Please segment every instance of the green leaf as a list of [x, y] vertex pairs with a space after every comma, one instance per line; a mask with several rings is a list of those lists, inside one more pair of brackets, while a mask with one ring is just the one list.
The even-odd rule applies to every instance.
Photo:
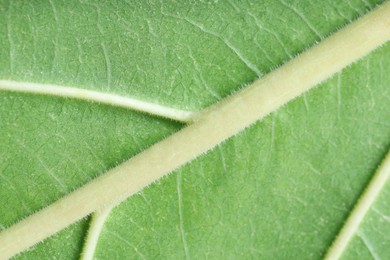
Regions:
[[[126, 201], [112, 211], [100, 235], [95, 255], [99, 259], [148, 258], [268, 258], [285, 259], [320, 258], [330, 246], [359, 197], [390, 147], [390, 77], [386, 69], [390, 67], [390, 45], [388, 44], [286, 106]], [[216, 1], [182, 2], [111, 2], [103, 3], [91, 1], [0, 1], [0, 79], [38, 83], [48, 83], [117, 94], [180, 109], [197, 111], [214, 103], [283, 63], [375, 6], [379, 1], [251, 1], [247, 3]], [[0, 95], [0, 230], [11, 225], [54, 201], [183, 127], [180, 123], [116, 107], [76, 100], [2, 91]], [[345, 258], [390, 258], [388, 235], [390, 209], [388, 183], [346, 251]], [[79, 258], [90, 220], [86, 218], [17, 257], [28, 259], [56, 258], [69, 259]]]
[[366, 258], [383, 259], [387, 258], [390, 255], [388, 236], [390, 229], [389, 221], [390, 211], [389, 201], [388, 197], [390, 193], [390, 184], [387, 182], [378, 199], [366, 216], [356, 235], [345, 253], [345, 259], [356, 259], [356, 257]]

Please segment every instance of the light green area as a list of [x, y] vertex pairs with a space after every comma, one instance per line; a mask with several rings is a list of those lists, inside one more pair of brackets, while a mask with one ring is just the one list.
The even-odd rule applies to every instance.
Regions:
[[155, 142], [177, 130], [180, 125], [169, 121], [126, 110], [91, 103], [37, 95], [16, 94], [8, 92], [0, 92], [1, 111], [0, 111], [2, 136], [0, 136], [1, 152], [1, 168], [0, 196], [5, 203], [1, 206], [1, 226], [8, 226], [16, 222], [21, 216], [25, 216], [49, 204], [109, 169], [136, 154]]
[[108, 91], [187, 109], [200, 109], [210, 104], [256, 78], [256, 72], [266, 73], [314, 43], [363, 13], [377, 1], [368, 1], [285, 1], [290, 3], [284, 4], [279, 1], [253, 1], [236, 3], [231, 1], [79, 1], [2, 1], [0, 8], [1, 39], [0, 78], [39, 82], [46, 82]]
[[[121, 258], [127, 256], [150, 259], [184, 259], [186, 246], [188, 255], [195, 259], [318, 259], [323, 255], [339, 230], [348, 214], [390, 146], [390, 107], [385, 105], [390, 103], [390, 80], [382, 68], [390, 67], [390, 44], [305, 95], [307, 106], [301, 98], [284, 107], [175, 173], [130, 199], [114, 210], [105, 227], [98, 246], [97, 258], [106, 259], [111, 255]], [[388, 235], [384, 229], [377, 242], [381, 242], [383, 259], [390, 256]], [[353, 251], [359, 254], [365, 247], [354, 247]], [[388, 196], [382, 196], [388, 210]], [[370, 74], [372, 81], [365, 78]], [[179, 202], [179, 193], [181, 197], [181, 206]], [[373, 229], [373, 237], [377, 235]], [[373, 224], [378, 225], [378, 219]]]
[[[363, 60], [229, 140], [212, 151], [129, 199], [113, 211], [101, 235], [96, 254], [97, 259], [177, 258], [187, 258], [236, 259], [260, 258], [267, 259], [307, 259], [320, 258], [333, 240], [356, 201], [390, 146], [390, 77], [386, 69], [390, 67], [390, 45], [386, 45]], [[58, 84], [115, 93], [184, 109], [198, 110], [237, 90], [263, 73], [268, 72], [370, 9], [379, 1], [237, 1], [117, 1], [53, 1], [0, 1], [0, 79]], [[9, 226], [60, 197], [182, 127], [178, 123], [118, 108], [80, 101], [36, 95], [0, 92], [0, 229]], [[50, 258], [65, 259], [78, 258], [88, 223], [84, 220], [42, 243], [19, 257], [26, 259]], [[371, 212], [362, 229], [381, 257], [388, 258], [389, 241], [383, 226], [388, 223]], [[369, 253], [366, 246], [357, 237], [345, 255], [352, 258]], [[389, 216], [387, 196], [383, 195], [375, 208]]]
[[[16, 94], [7, 92], [0, 92], [0, 127], [1, 131], [0, 140], [0, 229], [10, 226], [19, 220], [51, 203], [111, 168], [141, 151], [161, 139], [179, 129], [181, 125], [173, 122], [122, 109], [91, 103], [37, 95]], [[43, 256], [48, 254], [44, 251], [59, 251], [59, 258], [64, 253], [72, 255], [79, 254], [80, 246], [84, 236], [87, 225], [84, 223], [64, 232], [60, 237], [68, 237], [62, 241], [58, 239], [50, 240], [46, 248], [42, 243]], [[40, 254], [34, 253], [35, 257]]]

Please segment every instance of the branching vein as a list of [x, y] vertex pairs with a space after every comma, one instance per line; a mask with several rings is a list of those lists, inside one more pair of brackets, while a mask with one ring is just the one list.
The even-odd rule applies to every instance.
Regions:
[[[283, 105], [301, 95], [305, 92], [367, 54], [390, 39], [390, 2], [386, 2], [380, 7], [341, 30], [282, 66], [278, 69], [266, 75], [249, 86], [205, 110], [195, 115], [193, 123], [180, 131], [163, 140], [73, 192], [44, 209], [28, 217], [0, 233], [0, 255], [4, 258], [8, 258], [28, 248], [97, 210], [109, 206], [115, 206], [133, 194], [211, 149], [228, 138], [236, 134]], [[373, 188], [369, 187], [369, 191], [374, 190], [376, 183]], [[385, 168], [390, 168], [390, 162]]]
[[92, 260], [94, 256], [99, 237], [104, 225], [104, 224], [112, 209], [113, 208], [109, 207], [102, 210], [99, 210], [94, 213], [91, 220], [90, 225], [85, 243], [84, 244], [83, 252], [82, 252], [80, 260]]
[[[370, 210], [376, 199], [382, 190], [390, 176], [390, 151], [375, 174], [364, 192], [361, 196], [337, 237], [328, 251], [326, 255], [325, 259], [331, 260], [340, 258], [347, 247], [350, 241], [354, 235], [358, 235], [362, 238], [366, 245], [368, 245], [367, 241], [364, 238], [358, 231], [359, 227], [367, 212]], [[371, 248], [367, 246], [369, 249]]]
[[42, 84], [27, 82], [20, 82], [8, 80], [0, 80], [0, 90], [6, 90], [10, 91], [30, 93], [50, 95], [84, 100], [106, 104], [143, 112], [179, 121], [186, 122], [190, 121], [193, 114], [193, 112], [177, 109], [129, 97], [126, 97], [114, 94], [72, 87], [47, 84]]

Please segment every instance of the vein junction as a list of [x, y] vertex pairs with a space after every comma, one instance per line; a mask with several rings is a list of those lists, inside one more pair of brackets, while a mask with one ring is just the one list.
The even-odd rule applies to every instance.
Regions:
[[98, 210], [93, 214], [88, 231], [87, 237], [85, 243], [84, 241], [84, 245], [80, 260], [90, 260], [94, 259], [94, 256], [96, 248], [100, 234], [102, 231], [104, 224], [112, 209], [111, 207], [108, 207], [102, 210]]
[[27, 82], [20, 82], [8, 80], [0, 80], [0, 90], [4, 90], [29, 93], [41, 94], [78, 99], [101, 103], [125, 108], [151, 114], [182, 122], [190, 122], [194, 113], [192, 112], [173, 108], [129, 97], [122, 96], [114, 94], [101, 92], [97, 91], [65, 86], [61, 86], [49, 84], [42, 84]]
[[163, 140], [87, 184], [47, 207], [23, 220], [0, 233], [0, 256], [8, 258], [30, 247], [91, 213], [108, 205], [115, 206], [133, 194], [211, 149], [228, 138], [236, 134], [288, 102], [294, 99], [336, 73], [353, 62], [359, 59], [389, 40], [390, 36], [390, 2], [386, 2], [380, 7], [346, 27], [277, 69], [240, 91], [205, 110], [193, 116], [193, 123], [180, 131]]

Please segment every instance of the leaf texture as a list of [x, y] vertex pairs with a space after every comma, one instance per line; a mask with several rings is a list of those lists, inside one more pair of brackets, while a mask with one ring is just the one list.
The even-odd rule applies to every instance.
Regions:
[[[318, 87], [199, 158], [129, 199], [112, 211], [99, 239], [95, 255], [96, 259], [188, 258], [217, 258], [244, 259], [251, 258], [302, 259], [321, 258], [331, 244], [357, 200], [390, 147], [390, 92], [389, 87], [390, 48], [387, 44]], [[178, 2], [174, 1], [129, 2], [61, 1], [0, 1], [0, 79], [64, 85], [122, 95], [181, 109], [199, 110], [217, 101], [275, 68], [373, 7], [381, 1], [344, 1], [340, 3], [330, 1], [253, 1], [236, 3], [227, 1]], [[2, 91], [0, 95], [0, 229], [7, 227], [45, 206], [184, 126], [180, 123], [115, 107], [75, 100], [28, 94], [19, 94]], [[369, 213], [345, 254], [345, 258], [388, 258], [389, 203], [387, 186]], [[52, 258], [71, 259], [79, 257], [88, 226], [86, 218], [17, 257], [25, 259]]]

